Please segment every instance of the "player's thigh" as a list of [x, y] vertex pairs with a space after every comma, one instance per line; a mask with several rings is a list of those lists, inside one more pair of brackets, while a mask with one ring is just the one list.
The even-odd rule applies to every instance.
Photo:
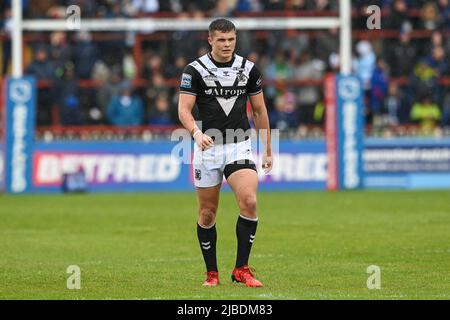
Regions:
[[215, 186], [209, 187], [197, 187], [196, 189], [198, 206], [200, 215], [211, 214], [215, 215], [216, 214], [219, 201], [220, 192], [221, 186], [221, 182]]
[[242, 214], [253, 216], [256, 214], [257, 191], [258, 185], [258, 178], [257, 173], [254, 169], [248, 168], [243, 168], [237, 170], [230, 174], [227, 178], [228, 183], [231, 187], [235, 195]]

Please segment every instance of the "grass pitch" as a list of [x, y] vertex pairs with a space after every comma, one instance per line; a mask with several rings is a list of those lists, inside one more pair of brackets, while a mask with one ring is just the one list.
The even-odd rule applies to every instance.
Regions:
[[[259, 212], [260, 220], [250, 262], [257, 269], [257, 276], [264, 284], [263, 288], [254, 289], [231, 283], [230, 274], [234, 265], [236, 250], [235, 226], [238, 210], [232, 193], [222, 193], [217, 221], [218, 239], [217, 249], [221, 284], [218, 288], [205, 288], [200, 285], [204, 279], [204, 266], [196, 234], [196, 201], [194, 193], [30, 196], [0, 196], [0, 299], [450, 299], [450, 191], [404, 192], [363, 191], [338, 193], [313, 192], [297, 193], [259, 193]], [[70, 264], [81, 267], [81, 290], [68, 290], [66, 284], [70, 275], [66, 271]], [[372, 264], [381, 268], [381, 289], [369, 290], [366, 285], [369, 275], [366, 270]]]

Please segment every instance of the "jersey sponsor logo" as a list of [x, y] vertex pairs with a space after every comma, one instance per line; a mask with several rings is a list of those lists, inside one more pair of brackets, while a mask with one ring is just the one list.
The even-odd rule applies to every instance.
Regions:
[[239, 96], [245, 94], [246, 94], [246, 89], [233, 89], [215, 88], [211, 88], [204, 91], [206, 95], [212, 95], [216, 97], [230, 98], [234, 96]]
[[100, 154], [82, 153], [82, 154], [47, 152], [37, 152], [34, 156], [34, 163], [33, 182], [35, 186], [52, 186], [61, 185], [63, 176], [66, 173], [76, 172], [80, 167], [85, 171], [87, 182], [95, 184], [137, 183], [165, 183], [177, 180], [181, 172], [181, 164], [169, 154], [130, 154], [126, 153], [116, 154]]
[[180, 86], [184, 88], [191, 88], [192, 86], [192, 76], [190, 74], [184, 73], [182, 75], [181, 85]]
[[218, 81], [218, 77], [215, 75], [210, 75], [210, 74], [205, 76], [202, 78], [206, 81]]
[[259, 86], [260, 86], [262, 82], [262, 78], [261, 77], [256, 81], [256, 85]]

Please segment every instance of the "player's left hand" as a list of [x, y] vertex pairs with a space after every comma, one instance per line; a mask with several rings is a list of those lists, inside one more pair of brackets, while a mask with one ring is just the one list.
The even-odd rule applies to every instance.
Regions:
[[263, 156], [262, 165], [262, 169], [263, 169], [265, 174], [268, 174], [271, 170], [273, 166], [273, 159], [271, 153], [270, 155], [265, 152]]

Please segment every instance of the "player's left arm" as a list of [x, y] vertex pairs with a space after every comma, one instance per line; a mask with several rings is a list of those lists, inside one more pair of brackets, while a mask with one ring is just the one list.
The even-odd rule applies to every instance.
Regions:
[[264, 148], [264, 152], [262, 166], [263, 169], [266, 174], [272, 169], [273, 163], [272, 151], [269, 120], [267, 110], [261, 85], [261, 75], [258, 69], [254, 66], [251, 70], [247, 88], [250, 102], [254, 119], [255, 126], [261, 139], [263, 139]]

